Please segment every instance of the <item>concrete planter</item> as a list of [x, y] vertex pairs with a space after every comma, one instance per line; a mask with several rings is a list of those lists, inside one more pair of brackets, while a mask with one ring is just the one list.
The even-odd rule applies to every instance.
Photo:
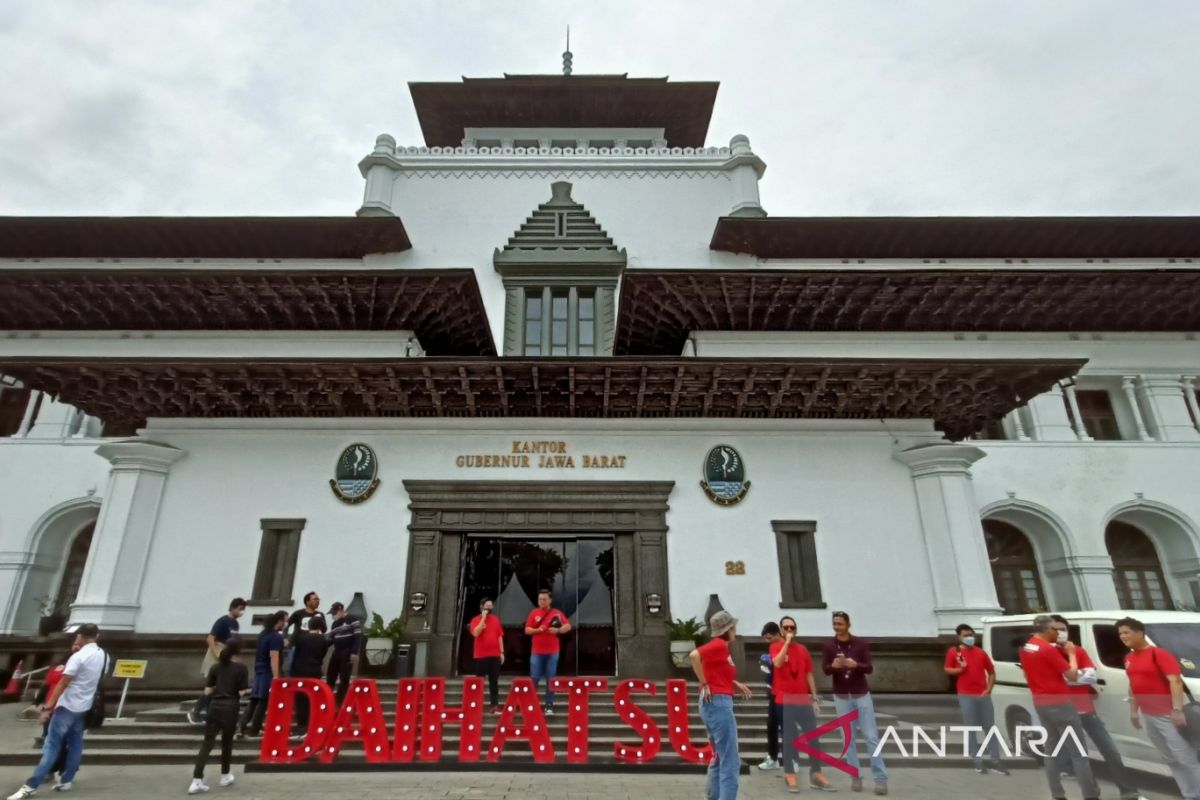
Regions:
[[392, 659], [394, 648], [394, 641], [389, 638], [374, 638], [367, 638], [365, 644], [365, 653], [368, 664], [375, 666], [381, 666], [386, 664]]
[[696, 647], [695, 643], [691, 640], [672, 640], [670, 643], [670, 651], [673, 664], [677, 668], [688, 668], [690, 664], [689, 657], [690, 652]]

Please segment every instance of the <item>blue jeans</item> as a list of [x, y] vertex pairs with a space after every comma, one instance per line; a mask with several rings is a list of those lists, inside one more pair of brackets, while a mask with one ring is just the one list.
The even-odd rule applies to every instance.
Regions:
[[700, 702], [700, 715], [708, 733], [714, 756], [707, 769], [706, 800], [737, 800], [741, 763], [739, 758], [736, 720], [733, 711], [733, 698], [729, 695], [714, 695], [709, 702]]
[[530, 654], [530, 674], [533, 680], [535, 693], [540, 682], [545, 677], [546, 683], [545, 706], [553, 707], [555, 696], [551, 688], [551, 681], [556, 675], [559, 653], [550, 654]]
[[865, 739], [870, 756], [871, 772], [876, 783], [883, 783], [887, 781], [887, 772], [882, 756], [874, 754], [879, 745], [880, 738], [875, 716], [872, 696], [868, 693], [861, 695], [835, 695], [835, 711], [839, 717], [857, 709], [859, 713], [858, 719], [850, 724], [849, 740], [846, 759], [851, 766], [857, 770], [860, 766], [855, 734], [860, 731]]
[[30, 787], [36, 789], [43, 783], [53, 770], [55, 764], [64, 746], [67, 752], [66, 764], [61, 776], [62, 783], [72, 782], [81, 762], [86, 712], [72, 712], [59, 706], [53, 712], [43, 747], [42, 757], [33, 774], [25, 783]]
[[[988, 755], [990, 763], [998, 764], [1000, 760], [1000, 752], [998, 735], [988, 739], [989, 734], [994, 726], [994, 706], [991, 696], [957, 694], [957, 696], [963, 720], [965, 726], [977, 726], [983, 728], [983, 738], [988, 741]], [[969, 735], [969, 743], [972, 760], [976, 766], [981, 766], [984, 760], [979, 752], [979, 736], [972, 731]]]

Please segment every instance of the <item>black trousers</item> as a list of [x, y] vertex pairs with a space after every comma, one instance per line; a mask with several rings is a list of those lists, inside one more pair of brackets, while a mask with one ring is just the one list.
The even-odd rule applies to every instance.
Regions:
[[331, 653], [327, 670], [326, 681], [335, 691], [337, 705], [340, 707], [348, 690], [352, 671], [351, 654], [349, 650], [342, 652], [335, 650]]
[[499, 678], [501, 666], [501, 657], [496, 657], [475, 658], [475, 675], [479, 677], [487, 677], [489, 684], [489, 703], [493, 706], [499, 706]]
[[[307, 692], [297, 692], [295, 699], [295, 709], [294, 724], [299, 730], [303, 731], [307, 728], [310, 716], [310, 700]], [[292, 677], [303, 678], [314, 678], [320, 680], [322, 676], [319, 673], [314, 675], [306, 674], [300, 674], [293, 670]]]
[[255, 698], [251, 697], [238, 723], [238, 727], [244, 734], [248, 731], [254, 735], [260, 735], [268, 705], [269, 698]]
[[768, 727], [767, 738], [768, 754], [771, 759], [777, 761], [779, 760], [779, 734], [782, 721], [778, 706], [775, 701], [773, 696], [768, 692], [767, 698], [768, 710]]
[[210, 703], [206, 720], [204, 736], [194, 768], [193, 778], [201, 779], [218, 734], [221, 739], [221, 774], [228, 774], [231, 769], [233, 739], [238, 719], [239, 702], [235, 699], [227, 698], [217, 698]]

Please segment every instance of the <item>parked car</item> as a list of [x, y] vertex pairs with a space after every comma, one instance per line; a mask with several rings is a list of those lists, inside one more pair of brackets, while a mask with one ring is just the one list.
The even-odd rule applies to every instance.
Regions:
[[[1111, 734], [1128, 767], [1169, 776], [1169, 769], [1144, 732], [1133, 728], [1126, 699], [1129, 695], [1129, 684], [1124, 668], [1124, 658], [1128, 651], [1118, 638], [1115, 621], [1129, 615], [1145, 623], [1148, 641], [1170, 651], [1179, 659], [1185, 683], [1194, 696], [1200, 697], [1200, 613], [1139, 610], [1135, 611], [1068, 611], [1061, 614], [1069, 620], [1069, 639], [1085, 648], [1096, 664], [1098, 679], [1096, 709]], [[997, 668], [994, 695], [997, 724], [1002, 725], [1011, 746], [1015, 746], [1016, 726], [1034, 724], [1031, 698], [1019, 660], [1020, 649], [1032, 635], [1031, 623], [1036, 614], [984, 618], [983, 644]], [[1089, 743], [1090, 755], [1099, 759], [1099, 754]]]

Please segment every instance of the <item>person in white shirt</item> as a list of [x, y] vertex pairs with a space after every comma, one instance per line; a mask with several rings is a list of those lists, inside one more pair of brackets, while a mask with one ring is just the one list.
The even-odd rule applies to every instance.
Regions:
[[85, 723], [106, 667], [107, 655], [96, 643], [99, 633], [98, 627], [91, 623], [80, 626], [76, 633], [76, 645], [78, 649], [68, 660], [63, 676], [48, 699], [45, 706], [53, 708], [40, 762], [27, 782], [10, 796], [8, 800], [20, 800], [33, 796], [50, 773], [64, 748], [67, 754], [65, 769], [54, 788], [60, 791], [69, 791], [81, 762]]

